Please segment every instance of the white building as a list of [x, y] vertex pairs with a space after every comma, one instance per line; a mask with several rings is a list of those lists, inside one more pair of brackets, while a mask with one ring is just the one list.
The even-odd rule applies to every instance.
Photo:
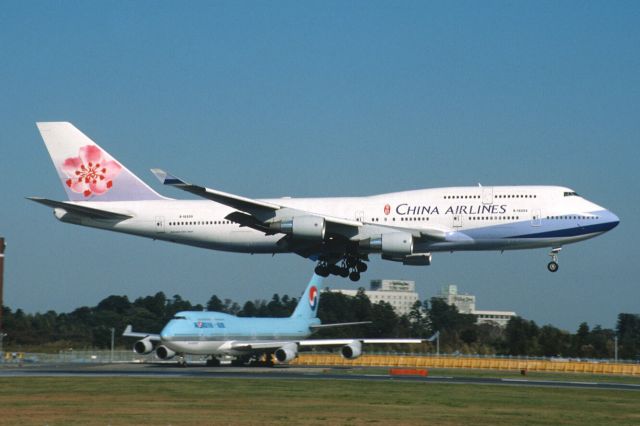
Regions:
[[[419, 300], [419, 296], [415, 289], [415, 282], [404, 280], [371, 280], [370, 285], [370, 290], [365, 290], [365, 294], [373, 304], [383, 301], [391, 305], [397, 315], [405, 315], [409, 313], [415, 302]], [[331, 289], [332, 292], [338, 292], [350, 296], [355, 296], [359, 290], [341, 289]]]
[[475, 297], [474, 295], [458, 293], [457, 285], [447, 285], [437, 297], [443, 299], [447, 304], [455, 306], [461, 314], [471, 314], [476, 315], [478, 324], [488, 323], [492, 323], [500, 326], [505, 327], [510, 319], [516, 316], [516, 313], [511, 311], [486, 311], [476, 310]]

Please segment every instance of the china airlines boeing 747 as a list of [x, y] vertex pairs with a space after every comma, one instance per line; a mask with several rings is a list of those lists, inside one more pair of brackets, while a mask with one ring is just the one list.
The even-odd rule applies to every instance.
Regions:
[[192, 184], [159, 169], [151, 170], [162, 183], [197, 195], [205, 200], [177, 200], [161, 196], [71, 124], [66, 122], [38, 123], [38, 127], [68, 197], [68, 202], [35, 197], [29, 199], [53, 208], [55, 217], [64, 222], [210, 249], [246, 253], [295, 253], [318, 262], [315, 271], [320, 276], [338, 275], [358, 281], [371, 254], [380, 254], [383, 259], [410, 265], [430, 265], [433, 252], [468, 250], [505, 250], [543, 248], [551, 248], [548, 270], [558, 271], [557, 255], [563, 246], [597, 236], [614, 228], [620, 221], [615, 214], [577, 194], [573, 189], [557, 186], [488, 186], [423, 189], [360, 197], [253, 199]]

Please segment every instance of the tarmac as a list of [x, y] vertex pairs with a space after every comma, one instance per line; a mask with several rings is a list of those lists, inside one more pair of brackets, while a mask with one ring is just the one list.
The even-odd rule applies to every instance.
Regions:
[[25, 377], [131, 377], [162, 378], [239, 379], [318, 380], [396, 381], [411, 382], [418, 382], [426, 384], [439, 383], [461, 385], [480, 385], [546, 387], [553, 388], [569, 388], [640, 391], [640, 384], [588, 381], [575, 381], [505, 378], [475, 377], [432, 375], [423, 376], [417, 375], [391, 375], [382, 368], [379, 373], [369, 374], [357, 369], [289, 366], [263, 367], [233, 367], [229, 366], [211, 367], [195, 364], [180, 368], [174, 363], [65, 363], [62, 364], [0, 364], [0, 378]]

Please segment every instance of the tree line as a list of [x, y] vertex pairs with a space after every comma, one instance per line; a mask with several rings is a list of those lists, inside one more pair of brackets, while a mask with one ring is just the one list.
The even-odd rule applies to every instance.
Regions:
[[[533, 321], [518, 317], [512, 318], [505, 328], [492, 324], [477, 324], [475, 315], [459, 313], [457, 309], [438, 298], [416, 302], [408, 315], [397, 315], [391, 305], [385, 302], [372, 303], [361, 288], [354, 297], [325, 291], [320, 294], [320, 303], [318, 315], [323, 323], [371, 321], [367, 325], [321, 329], [313, 338], [368, 337], [406, 337], [427, 338], [439, 331], [441, 353], [586, 358], [614, 358], [614, 336], [618, 337], [619, 359], [640, 360], [640, 314], [619, 313], [615, 330], [581, 323], [575, 334], [549, 325], [539, 326]], [[116, 347], [131, 347], [133, 342], [120, 336], [127, 324], [131, 324], [135, 331], [158, 333], [178, 311], [201, 310], [217, 311], [245, 317], [285, 317], [291, 315], [297, 304], [297, 298], [275, 294], [270, 300], [247, 301], [241, 305], [229, 299], [220, 299], [214, 294], [205, 305], [191, 303], [178, 295], [169, 298], [161, 291], [152, 296], [140, 297], [131, 302], [127, 296], [110, 295], [93, 307], [80, 307], [69, 313], [48, 312], [32, 314], [3, 307], [4, 348], [8, 351], [53, 351], [73, 349], [109, 349], [111, 342], [111, 329], [114, 329]], [[435, 343], [427, 343], [410, 349], [421, 352], [435, 352]]]

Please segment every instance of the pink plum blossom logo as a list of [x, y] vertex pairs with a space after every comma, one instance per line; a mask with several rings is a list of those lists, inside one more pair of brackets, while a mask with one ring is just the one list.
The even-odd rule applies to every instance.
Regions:
[[70, 157], [65, 160], [62, 165], [62, 169], [68, 178], [65, 183], [74, 193], [81, 193], [87, 198], [93, 194], [98, 195], [102, 195], [113, 187], [113, 179], [122, 171], [122, 166], [115, 161], [106, 158], [103, 152], [98, 146], [92, 145], [87, 145], [79, 148], [79, 153], [77, 157]]

